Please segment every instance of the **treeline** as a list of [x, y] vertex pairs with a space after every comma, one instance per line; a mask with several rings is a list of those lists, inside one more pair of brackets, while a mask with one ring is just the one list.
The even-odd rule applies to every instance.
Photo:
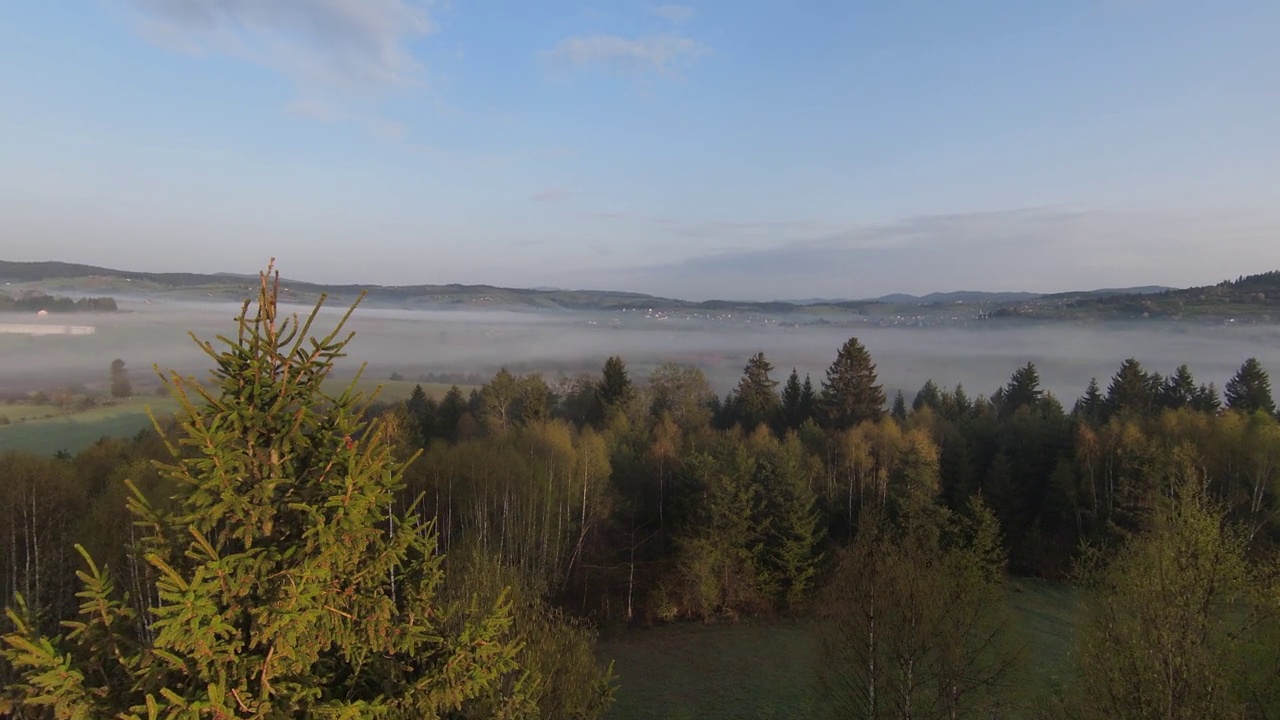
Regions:
[[95, 312], [115, 312], [119, 309], [113, 297], [88, 297], [75, 299], [67, 297], [35, 294], [15, 297], [0, 294], [0, 312], [37, 312], [44, 311], [52, 313]]
[[[551, 574], [582, 609], [615, 617], [683, 617], [791, 606], [768, 589], [802, 583], [825, 547], [851, 539], [862, 511], [889, 508], [918, 486], [951, 511], [962, 512], [976, 496], [997, 515], [1014, 572], [1056, 578], [1067, 576], [1084, 544], [1110, 544], [1143, 530], [1167, 486], [1174, 449], [1184, 447], [1199, 456], [1211, 480], [1211, 492], [1260, 544], [1275, 541], [1280, 441], [1268, 376], [1255, 359], [1247, 360], [1223, 390], [1196, 382], [1186, 365], [1165, 377], [1129, 358], [1104, 388], [1095, 380], [1069, 409], [1043, 389], [1033, 363], [1015, 370], [1007, 385], [984, 397], [926, 382], [910, 401], [900, 395], [887, 403], [867, 350], [855, 338], [846, 344], [819, 384], [792, 372], [783, 383], [763, 353], [749, 359], [736, 389], [719, 399], [698, 369], [667, 363], [640, 384], [632, 381], [621, 358], [610, 358], [598, 376], [582, 376], [559, 395], [538, 375], [516, 376], [504, 370], [468, 395], [453, 387], [438, 403], [418, 390], [395, 413], [406, 445], [426, 450], [406, 475], [415, 491], [423, 491], [448, 543], [454, 537], [495, 546], [512, 561]], [[718, 570], [722, 588], [695, 601], [690, 587], [709, 588], [690, 568], [710, 568], [750, 550], [751, 560], [733, 572]], [[766, 558], [782, 551], [783, 535], [795, 568], [771, 567]]]

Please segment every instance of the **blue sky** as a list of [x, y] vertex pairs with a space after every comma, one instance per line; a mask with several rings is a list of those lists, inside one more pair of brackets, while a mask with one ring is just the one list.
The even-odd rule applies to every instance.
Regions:
[[286, 275], [305, 279], [396, 284], [457, 282], [636, 290], [690, 298], [839, 297], [955, 289], [1053, 290], [1139, 284], [1195, 284], [1280, 267], [1280, 2], [1238, 0], [1009, 0], [837, 2], [413, 2], [409, 0], [102, 0], [8, 3], [0, 13], [0, 257], [24, 260], [56, 259], [151, 270], [252, 272], [274, 254]]

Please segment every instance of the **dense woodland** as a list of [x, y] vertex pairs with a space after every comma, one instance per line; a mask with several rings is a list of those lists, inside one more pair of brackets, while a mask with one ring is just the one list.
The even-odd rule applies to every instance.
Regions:
[[263, 294], [228, 348], [208, 347], [218, 382], [199, 389], [180, 377], [168, 379], [187, 409], [178, 418], [131, 440], [105, 440], [72, 457], [0, 456], [0, 596], [17, 599], [6, 630], [0, 710], [17, 717], [599, 717], [608, 706], [613, 679], [591, 652], [596, 627], [789, 615], [829, 624], [815, 682], [832, 717], [903, 718], [988, 716], [1013, 704], [1022, 658], [1000, 588], [1011, 572], [1080, 583], [1088, 597], [1074, 677], [1014, 716], [1166, 718], [1275, 717], [1279, 710], [1280, 429], [1266, 371], [1251, 358], [1222, 389], [1199, 383], [1184, 364], [1165, 376], [1131, 358], [1068, 404], [1043, 391], [1035, 365], [1012, 368], [1008, 384], [984, 396], [926, 381], [913, 397], [885, 397], [870, 353], [855, 337], [836, 350], [824, 378], [774, 368], [762, 353], [747, 359], [738, 385], [718, 398], [699, 369], [669, 363], [638, 379], [614, 356], [598, 372], [558, 384], [502, 370], [470, 394], [455, 387], [437, 401], [418, 388], [405, 403], [363, 404], [350, 394], [325, 398], [318, 385], [346, 345], [338, 331], [309, 345], [308, 330], [275, 318], [273, 288], [264, 281]]

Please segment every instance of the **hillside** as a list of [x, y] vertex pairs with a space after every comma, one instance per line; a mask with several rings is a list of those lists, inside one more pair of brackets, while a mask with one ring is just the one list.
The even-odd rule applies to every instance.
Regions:
[[[799, 317], [823, 323], [848, 316], [859, 321], [914, 325], [1019, 318], [1039, 320], [1130, 320], [1159, 318], [1215, 321], [1280, 322], [1280, 270], [1202, 287], [1177, 289], [1155, 286], [1104, 289], [1053, 294], [959, 291], [923, 295], [895, 294], [864, 300], [754, 301], [709, 300], [696, 302], [621, 291], [507, 288], [488, 285], [459, 285], [368, 286], [353, 284], [322, 284], [282, 279], [282, 299], [294, 302], [310, 302], [322, 293], [346, 301], [366, 290], [370, 304], [413, 309], [501, 309], [599, 311], [724, 316], [739, 314]], [[0, 282], [40, 285], [39, 291], [55, 290], [97, 295], [160, 295], [182, 299], [241, 299], [257, 279], [229, 273], [155, 273], [126, 271], [73, 263], [0, 261]]]
[[1218, 320], [1267, 323], [1280, 322], [1280, 271], [1272, 271], [1221, 282], [1215, 285], [1180, 289], [1166, 289], [1150, 293], [1070, 293], [1040, 297], [1033, 301], [1004, 305], [992, 311], [992, 317], [1021, 317], [1041, 319], [1137, 319]]

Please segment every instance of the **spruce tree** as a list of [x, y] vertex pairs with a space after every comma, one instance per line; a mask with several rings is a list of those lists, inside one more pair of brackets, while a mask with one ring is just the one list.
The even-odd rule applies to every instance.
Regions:
[[1106, 404], [1109, 416], [1128, 412], [1144, 414], [1150, 411], [1154, 404], [1156, 394], [1150, 376], [1136, 359], [1128, 358], [1122, 364], [1109, 386], [1106, 398]]
[[908, 414], [904, 394], [900, 390], [896, 392], [891, 408], [890, 415], [900, 422], [906, 421]]
[[751, 430], [761, 423], [771, 425], [779, 418], [782, 408], [776, 389], [778, 382], [770, 377], [773, 367], [763, 353], [758, 353], [749, 359], [735, 393], [733, 408], [735, 418], [746, 430]]
[[794, 367], [783, 389], [781, 398], [784, 423], [788, 428], [794, 429], [799, 427], [804, 421], [801, 404], [803, 391], [797, 370]]
[[167, 380], [183, 409], [177, 440], [168, 444], [173, 459], [157, 468], [179, 490], [167, 510], [157, 509], [135, 487], [129, 507], [144, 535], [136, 550], [148, 571], [139, 598], [117, 591], [111, 574], [85, 553], [81, 612], [60, 637], [41, 636], [22, 604], [7, 613], [15, 628], [4, 636], [4, 657], [20, 676], [3, 690], [0, 712], [48, 714], [61, 718], [362, 718], [525, 717], [531, 710], [528, 692], [534, 680], [518, 669], [506, 601], [484, 608], [440, 601], [436, 594], [445, 576], [433, 526], [423, 524], [415, 507], [400, 515], [392, 505], [402, 478], [381, 424], [362, 421], [365, 404], [351, 386], [336, 397], [325, 396], [322, 385], [352, 336], [339, 336], [349, 314], [323, 339], [309, 334], [324, 298], [303, 322], [277, 315], [278, 277], [264, 272], [256, 308], [245, 302], [234, 339], [219, 338], [226, 347], [196, 341], [215, 363], [213, 386], [200, 386], [173, 373]]
[[1169, 409], [1178, 409], [1190, 407], [1194, 401], [1197, 390], [1194, 379], [1187, 365], [1183, 364], [1178, 367], [1173, 375], [1166, 379], [1161, 388], [1159, 403], [1161, 407]]
[[1096, 377], [1090, 379], [1090, 381], [1083, 396], [1077, 401], [1073, 409], [1073, 414], [1078, 419], [1094, 424], [1101, 423], [1105, 418], [1106, 404]]
[[876, 367], [866, 349], [854, 336], [848, 340], [839, 351], [836, 359], [828, 369], [822, 392], [822, 404], [827, 425], [839, 429], [852, 427], [866, 420], [877, 420], [883, 415], [885, 400], [882, 386], [877, 383]]
[[1276, 412], [1269, 377], [1256, 358], [1249, 358], [1227, 383], [1224, 389], [1224, 395], [1228, 409], [1249, 413], [1262, 411], [1272, 415]]

